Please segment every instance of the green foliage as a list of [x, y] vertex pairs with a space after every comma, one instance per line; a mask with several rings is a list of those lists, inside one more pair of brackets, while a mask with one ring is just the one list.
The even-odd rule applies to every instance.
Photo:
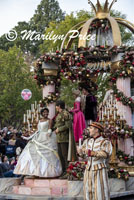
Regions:
[[[91, 16], [89, 12], [82, 10], [78, 11], [80, 12], [76, 12], [76, 15], [73, 11], [70, 15], [66, 15], [65, 20], [58, 23], [54, 21], [49, 23], [49, 27], [47, 29], [45, 34], [51, 33], [53, 30], [53, 34], [58, 35], [63, 35], [65, 36], [70, 29], [74, 26], [81, 22], [88, 20]], [[49, 40], [45, 40], [43, 44], [41, 46], [40, 44], [40, 49], [41, 53], [47, 52], [53, 50], [51, 51], [56, 51], [60, 47], [63, 40], [58, 40], [55, 42]], [[76, 44], [78, 43], [78, 39], [77, 37]], [[73, 30], [75, 30], [74, 28]], [[77, 28], [76, 29], [77, 31]]]
[[[129, 29], [124, 26], [120, 24], [119, 25], [120, 30], [121, 34], [122, 42], [124, 45], [131, 45], [132, 43], [133, 41], [134, 43], [134, 38], [132, 33]], [[119, 18], [126, 19], [126, 15], [121, 13], [122, 12], [120, 12], [116, 10], [111, 10], [111, 14], [110, 12], [111, 16], [112, 16], [116, 18]]]
[[59, 22], [64, 19], [64, 14], [61, 9], [60, 10], [59, 4], [57, 0], [42, 0], [40, 4], [38, 6], [36, 11], [35, 12], [34, 16], [31, 18], [30, 23], [31, 27], [33, 27], [33, 29], [42, 33], [46, 30], [44, 29], [47, 28], [50, 22], [53, 21]]
[[[29, 70], [28, 66], [25, 64], [21, 50], [19, 49], [16, 46], [11, 48], [7, 51], [0, 50], [0, 116], [1, 126], [10, 125], [20, 126], [22, 122], [23, 113], [28, 109], [30, 108], [30, 104], [36, 100], [38, 100], [37, 101], [41, 99], [41, 92], [37, 87], [36, 83], [30, 73]], [[28, 101], [24, 101], [21, 96], [21, 91], [26, 88], [31, 90], [32, 92], [32, 98]]]
[[108, 79], [109, 81], [110, 73], [102, 73], [104, 74], [99, 74], [97, 80], [98, 89], [97, 92], [97, 97], [98, 103], [101, 103], [103, 100], [106, 92], [109, 88]]
[[25, 22], [18, 22], [18, 25], [13, 28], [17, 32], [18, 36], [16, 40], [12, 42], [7, 40], [4, 34], [2, 37], [1, 35], [0, 40], [0, 49], [7, 50], [15, 45], [18, 47], [20, 47], [23, 52], [29, 52], [30, 50], [31, 54], [32, 54], [37, 57], [39, 56], [39, 45], [43, 43], [43, 40], [29, 40], [31, 39], [26, 40], [22, 40], [21, 36], [25, 35], [20, 32], [26, 30], [29, 32], [30, 30], [35, 32], [34, 36], [38, 35], [37, 34], [37, 31], [41, 36], [45, 31], [45, 30], [48, 26], [48, 25], [51, 21], [55, 21], [58, 22], [64, 19], [64, 14], [60, 8], [57, 0], [42, 0], [40, 4], [39, 4], [35, 13], [28, 23], [24, 21]]
[[69, 80], [62, 76], [61, 86], [60, 91], [61, 92], [60, 99], [66, 102], [64, 103], [69, 107], [73, 107], [73, 104], [75, 99], [73, 95], [72, 94], [72, 89], [75, 88], [73, 89], [78, 89], [78, 83], [71, 83], [73, 82]]

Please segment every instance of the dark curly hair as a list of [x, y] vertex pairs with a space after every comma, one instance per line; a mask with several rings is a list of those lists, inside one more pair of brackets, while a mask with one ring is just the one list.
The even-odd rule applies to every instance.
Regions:
[[65, 102], [61, 100], [59, 100], [56, 102], [56, 106], [58, 106], [62, 109], [65, 109]]
[[40, 112], [42, 116], [42, 113], [46, 110], [49, 114], [49, 109], [47, 108], [43, 108], [43, 110], [42, 108]]

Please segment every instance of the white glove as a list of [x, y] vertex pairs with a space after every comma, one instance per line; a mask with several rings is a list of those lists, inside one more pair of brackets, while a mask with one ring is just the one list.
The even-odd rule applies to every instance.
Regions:
[[52, 133], [52, 129], [48, 129], [48, 136], [50, 137]]

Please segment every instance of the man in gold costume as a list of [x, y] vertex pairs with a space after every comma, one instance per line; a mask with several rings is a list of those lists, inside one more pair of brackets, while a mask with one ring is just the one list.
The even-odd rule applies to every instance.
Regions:
[[104, 138], [101, 134], [102, 131], [103, 133], [103, 127], [100, 123], [96, 122], [94, 122], [89, 126], [90, 138], [85, 140], [82, 146], [78, 150], [80, 155], [85, 155], [88, 157], [88, 161], [86, 167], [84, 175], [84, 200], [110, 200], [110, 195], [108, 183], [107, 163], [109, 158], [112, 153], [112, 145], [109, 139]]

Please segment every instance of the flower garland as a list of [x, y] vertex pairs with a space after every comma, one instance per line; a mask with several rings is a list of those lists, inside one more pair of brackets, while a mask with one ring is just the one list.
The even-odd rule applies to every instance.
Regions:
[[108, 172], [108, 177], [111, 178], [115, 178], [122, 179], [126, 181], [129, 179], [129, 172], [127, 170], [119, 168], [115, 169], [114, 168], [110, 168]]
[[45, 107], [43, 106], [56, 102], [59, 97], [59, 93], [53, 93], [49, 94], [46, 98], [45, 96], [44, 99], [40, 101], [41, 107]]
[[[68, 179], [69, 180], [83, 180], [84, 173], [86, 164], [87, 164], [87, 161], [82, 162], [78, 161], [74, 162], [70, 162], [70, 163], [67, 169]], [[124, 179], [125, 181], [129, 179], [129, 174], [127, 170], [119, 168], [116, 169], [110, 168], [108, 172], [109, 179], [110, 178], [115, 178]]]
[[[129, 77], [134, 78], [134, 47], [119, 47], [115, 46], [111, 48], [102, 46], [96, 46], [98, 47], [79, 48], [77, 52], [70, 51], [61, 53], [58, 50], [54, 53], [45, 54], [38, 59], [37, 62], [34, 79], [38, 82], [36, 83], [41, 86], [51, 84], [55, 84], [56, 88], [56, 92], [58, 92], [61, 80], [60, 76], [61, 74], [66, 78], [74, 82], [78, 81], [80, 83], [84, 83], [94, 90], [98, 89], [97, 88], [97, 85], [93, 84], [91, 80], [97, 77], [98, 73], [105, 72], [109, 72], [111, 69], [111, 56], [116, 55], [119, 53], [124, 53], [123, 58], [123, 59], [120, 63], [120, 70], [118, 69], [114, 72], [111, 73], [111, 79], [113, 83], [113, 88], [114, 94], [117, 100], [117, 101], [121, 101], [124, 105], [129, 106], [134, 109], [134, 102], [131, 97], [126, 97], [122, 92], [118, 90], [115, 83], [117, 79], [117, 78], [122, 77], [124, 78]], [[53, 63], [59, 66], [58, 71], [58, 75], [56, 76], [46, 76], [44, 75], [44, 71], [42, 68], [42, 64], [43, 62], [48, 63]], [[101, 57], [101, 61], [100, 63], [100, 59]]]
[[116, 82], [117, 78], [121, 77], [124, 78], [131, 77], [129, 78], [134, 79], [134, 47], [129, 47], [125, 48], [119, 47], [121, 48], [114, 47], [113, 49], [114, 53], [124, 52], [124, 55], [121, 57], [123, 58], [120, 63], [120, 70], [118, 69], [114, 72], [111, 74], [111, 78], [110, 79], [113, 83], [112, 89], [113, 89], [115, 97], [116, 97], [117, 101], [121, 101], [124, 105], [129, 106], [133, 109], [134, 107], [134, 100], [130, 97], [125, 96], [121, 91], [117, 89]]
[[107, 122], [105, 125], [104, 123], [104, 136], [110, 139], [118, 139], [118, 137], [121, 138], [126, 139], [124, 138], [129, 138], [131, 137], [134, 141], [134, 130], [130, 125], [129, 127], [126, 123], [126, 121], [118, 119], [116, 120], [114, 125], [110, 124], [108, 126]]
[[128, 165], [132, 166], [133, 164], [134, 166], [134, 156], [130, 156], [124, 153], [124, 152], [120, 150], [116, 152], [118, 153], [116, 154], [119, 160], [122, 161]]
[[71, 180], [83, 180], [83, 176], [85, 169], [85, 167], [87, 163], [87, 161], [83, 162], [75, 161], [77, 162], [70, 162], [70, 163], [67, 169], [68, 179]]
[[49, 84], [52, 80], [56, 85], [57, 80], [57, 76], [45, 76], [42, 67], [42, 63], [44, 62], [49, 64], [50, 63], [54, 64], [58, 66], [59, 66], [58, 71], [58, 80], [60, 77], [60, 72], [67, 78], [75, 82], [76, 80], [81, 81], [81, 79], [86, 79], [94, 77], [98, 75], [98, 73], [103, 72], [109, 72], [111, 69], [111, 56], [116, 55], [119, 53], [125, 53], [123, 57], [123, 59], [120, 64], [121, 70], [117, 70], [116, 72], [112, 74], [113, 76], [113, 80], [117, 78], [118, 77], [133, 77], [134, 75], [134, 47], [119, 47], [115, 46], [111, 48], [109, 47], [99, 46], [95, 46], [97, 47], [79, 48], [78, 47], [77, 52], [71, 51], [69, 51], [61, 53], [57, 51], [54, 53], [49, 53], [45, 54], [38, 59], [37, 61], [34, 78], [36, 79], [38, 85], [45, 85]]
[[42, 65], [45, 61], [45, 63], [53, 63], [59, 65], [60, 59], [59, 53], [57, 53], [59, 52], [55, 53], [52, 57], [51, 54], [45, 54], [38, 59], [37, 60], [35, 72], [34, 79], [38, 82], [36, 83], [40, 86], [52, 84], [53, 85], [54, 83], [56, 87], [59, 87], [60, 85], [60, 81], [61, 81], [60, 77], [60, 73], [58, 70], [57, 76], [49, 75], [45, 75], [44, 72], [44, 68], [43, 70]]
[[88, 31], [90, 33], [95, 30], [101, 29], [103, 32], [108, 31], [110, 29], [110, 25], [108, 20], [107, 19], [103, 19], [99, 20], [101, 19], [97, 19], [92, 22], [90, 27]]
[[[117, 88], [116, 84], [113, 82], [113, 83], [112, 87], [114, 95], [115, 96], [117, 101], [121, 101], [124, 105], [129, 106], [131, 106], [129, 107], [133, 109], [134, 107], [134, 100], [130, 97], [125, 96], [123, 92], [118, 89]], [[113, 78], [110, 78], [112, 79], [110, 80], [115, 81], [116, 79], [113, 80]]]

